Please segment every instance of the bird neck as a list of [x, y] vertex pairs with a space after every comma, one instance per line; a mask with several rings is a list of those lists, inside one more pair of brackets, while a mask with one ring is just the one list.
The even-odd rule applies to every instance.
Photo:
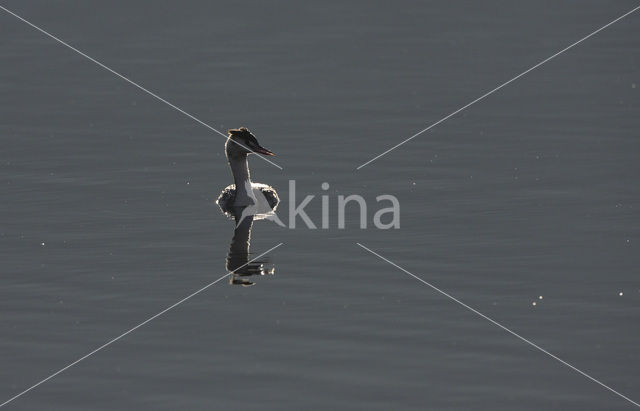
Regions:
[[247, 154], [240, 156], [230, 156], [228, 160], [232, 173], [236, 190], [236, 194], [235, 205], [246, 205], [255, 204], [255, 200], [252, 193], [250, 176], [247, 158]]

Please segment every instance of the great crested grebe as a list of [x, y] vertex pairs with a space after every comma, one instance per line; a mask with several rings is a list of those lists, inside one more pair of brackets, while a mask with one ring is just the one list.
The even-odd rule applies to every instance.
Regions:
[[230, 214], [234, 208], [252, 206], [257, 209], [255, 214], [274, 210], [279, 201], [277, 193], [273, 187], [263, 184], [251, 182], [248, 164], [248, 155], [254, 153], [270, 156], [276, 155], [261, 146], [253, 134], [245, 126], [240, 129], [228, 129], [228, 137], [225, 147], [226, 156], [232, 172], [234, 183], [225, 188], [217, 199], [217, 203], [224, 213]]

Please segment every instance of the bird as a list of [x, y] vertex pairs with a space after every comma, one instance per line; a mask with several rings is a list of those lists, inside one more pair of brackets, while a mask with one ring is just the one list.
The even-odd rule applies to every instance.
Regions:
[[237, 214], [246, 214], [250, 211], [251, 215], [269, 213], [275, 210], [279, 202], [279, 198], [275, 189], [267, 184], [255, 183], [251, 182], [247, 155], [255, 153], [273, 157], [274, 153], [260, 145], [255, 137], [247, 127], [241, 127], [237, 129], [229, 129], [225, 147], [226, 157], [232, 173], [234, 183], [223, 189], [216, 202], [222, 211], [230, 216]]

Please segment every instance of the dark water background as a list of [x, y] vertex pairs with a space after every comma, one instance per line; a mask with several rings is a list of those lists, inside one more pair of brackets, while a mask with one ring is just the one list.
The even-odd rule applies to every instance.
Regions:
[[[623, 410], [634, 406], [356, 246], [359, 241], [628, 396], [640, 400], [640, 314], [639, 245], [640, 12], [635, 13], [464, 112], [357, 172], [360, 164], [636, 6], [637, 1], [451, 2], [155, 2], [3, 1], [3, 5], [219, 129], [249, 126], [264, 146], [276, 152], [282, 171], [256, 158], [250, 159], [254, 181], [272, 184], [286, 200], [288, 179], [296, 179], [298, 195], [316, 194], [307, 211], [319, 223], [321, 182], [331, 183], [331, 230], [285, 229], [263, 220], [254, 223], [250, 250], [256, 255], [284, 241], [269, 257], [276, 275], [260, 277], [248, 288], [219, 283], [6, 406], [16, 410], [334, 409]], [[232, 179], [224, 159], [223, 138], [213, 133], [0, 10], [0, 402], [5, 400], [222, 275], [234, 224], [221, 215], [213, 200]], [[356, 193], [368, 198], [370, 223], [379, 193], [395, 194], [401, 202], [401, 230], [359, 230], [355, 210], [349, 210], [347, 229], [337, 230], [336, 195]], [[286, 217], [287, 203], [278, 210]]]

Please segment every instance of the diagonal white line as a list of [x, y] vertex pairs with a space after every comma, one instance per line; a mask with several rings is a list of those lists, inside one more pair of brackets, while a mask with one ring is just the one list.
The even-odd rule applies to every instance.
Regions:
[[427, 127], [401, 142], [374, 157], [356, 168], [356, 170], [359, 170], [372, 162], [385, 155], [427, 131], [476, 103], [530, 72], [563, 53], [598, 33], [627, 16], [640, 9], [640, 5], [626, 13], [577, 41], [549, 57], [543, 60], [535, 65], [495, 88], [472, 101]]
[[[227, 135], [199, 119], [163, 98], [154, 93], [137, 83], [81, 51], [55, 36], [46, 31], [40, 27], [30, 22], [6, 8], [0, 5], [0, 9], [1, 9], [54, 40], [91, 61], [101, 67], [153, 97], [207, 128], [226, 138], [227, 138]], [[229, 140], [236, 144], [252, 152], [265, 161], [282, 170], [283, 168], [274, 162], [264, 157], [252, 150], [233, 140]]]
[[638, 407], [640, 407], [640, 404], [610, 387], [572, 365], [520, 335], [480, 312], [442, 290], [412, 273], [400, 266], [365, 246], [360, 243], [355, 243], [360, 247], [407, 274], [441, 294], [490, 322], [540, 351], [570, 368], [592, 381], [596, 383]]
[[[228, 273], [187, 296], [144, 321], [133, 327], [90, 352], [57, 371], [16, 395], [12, 397], [0, 404], [0, 408], [20, 397], [75, 365], [117, 341], [153, 320], [207, 289], [227, 277], [234, 272], [228, 272]], [[245, 266], [284, 244], [280, 243], [252, 259], [246, 263], [236, 268], [235, 271]]]

